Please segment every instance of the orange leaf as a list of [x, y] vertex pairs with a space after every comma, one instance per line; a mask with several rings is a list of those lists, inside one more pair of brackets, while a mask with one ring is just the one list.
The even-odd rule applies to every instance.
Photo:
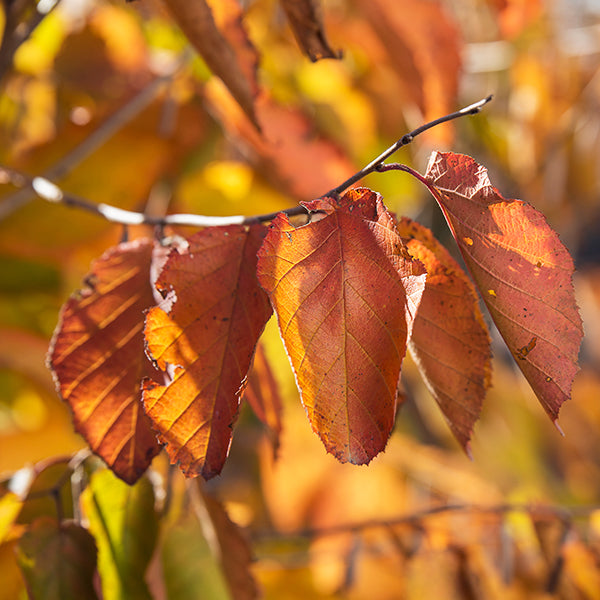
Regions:
[[145, 381], [143, 399], [145, 407], [161, 440], [168, 444], [167, 449], [172, 463], [178, 462], [186, 477], [201, 474], [206, 480], [221, 471], [229, 449], [233, 424], [237, 416], [241, 394], [257, 341], [271, 313], [268, 299], [256, 280], [256, 253], [266, 232], [264, 225], [249, 226], [212, 227], [201, 231], [190, 238], [188, 252], [171, 254], [157, 281], [157, 287], [164, 294], [175, 293], [176, 299], [168, 312], [156, 306], [147, 315], [145, 332], [148, 351], [161, 369], [175, 366], [172, 382], [167, 385], [160, 385], [152, 381]]
[[450, 153], [433, 153], [424, 179], [441, 207], [467, 264], [498, 328], [522, 371], [551, 419], [556, 421], [561, 404], [570, 397], [572, 382], [578, 370], [578, 353], [583, 334], [581, 321], [574, 296], [572, 277], [574, 268], [571, 256], [539, 211], [521, 200], [505, 200], [490, 183], [486, 169], [467, 156]]
[[263, 346], [258, 344], [254, 358], [253, 364], [248, 377], [248, 383], [244, 393], [245, 398], [257, 417], [268, 429], [275, 451], [279, 445], [279, 437], [282, 429], [281, 416], [283, 405], [279, 392], [278, 386], [267, 359]]
[[92, 450], [102, 458], [116, 475], [128, 483], [134, 483], [144, 472], [160, 449], [141, 404], [141, 379], [157, 375], [144, 354], [143, 312], [154, 303], [149, 273], [152, 258], [153, 246], [150, 240], [136, 240], [115, 246], [93, 263], [91, 272], [85, 280], [87, 287], [69, 299], [63, 307], [49, 352], [49, 365], [54, 374], [59, 392], [72, 410], [75, 428], [85, 439]]
[[322, 9], [320, 0], [279, 0], [287, 16], [297, 41], [304, 52], [313, 62], [325, 58], [339, 58], [339, 55], [331, 49], [325, 35], [323, 23]]
[[490, 382], [491, 364], [490, 339], [479, 307], [477, 294], [471, 281], [445, 248], [436, 240], [428, 229], [406, 217], [398, 222], [397, 227], [406, 244], [411, 255], [421, 261], [427, 270], [427, 280], [409, 343], [409, 348], [429, 389], [443, 412], [453, 433], [459, 442], [467, 451], [474, 424], [480, 415], [483, 399]]
[[[413, 313], [405, 289], [405, 278], [424, 282], [406, 273], [421, 266], [399, 252], [403, 244], [379, 196], [368, 190], [362, 189], [347, 193], [337, 202], [331, 199], [321, 199], [305, 204], [308, 210], [325, 212], [324, 218], [295, 229], [284, 214], [279, 214], [274, 221], [259, 253], [258, 272], [259, 281], [269, 294], [278, 317], [280, 330], [300, 389], [302, 400], [313, 428], [321, 438], [327, 450], [343, 462], [366, 464], [385, 447], [393, 426], [397, 402], [397, 385]], [[402, 277], [394, 263], [403, 267], [406, 272]]]
[[206, 0], [165, 0], [173, 16], [191, 43], [201, 55], [212, 72], [221, 79], [252, 122], [256, 123], [254, 108], [254, 100], [258, 90], [255, 74], [257, 57], [247, 36], [242, 27], [239, 6], [234, 2], [227, 0], [226, 10], [219, 6], [220, 24], [224, 27], [223, 31], [218, 27], [210, 5]]

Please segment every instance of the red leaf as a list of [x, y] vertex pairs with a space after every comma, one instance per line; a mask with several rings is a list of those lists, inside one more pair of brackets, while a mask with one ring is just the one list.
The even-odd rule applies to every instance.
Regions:
[[436, 240], [428, 229], [407, 218], [402, 218], [396, 225], [405, 242], [411, 255], [421, 261], [427, 270], [427, 280], [409, 343], [409, 348], [429, 389], [439, 405], [453, 433], [459, 442], [467, 451], [474, 424], [479, 417], [486, 390], [490, 385], [491, 364], [490, 339], [479, 307], [477, 294], [471, 281], [445, 248]]
[[226, 1], [226, 7], [221, 6], [226, 0], [219, 0], [215, 5], [219, 12], [222, 30], [218, 27], [210, 5], [206, 0], [165, 0], [175, 19], [191, 43], [201, 55], [212, 72], [221, 79], [252, 122], [256, 123], [254, 108], [254, 100], [257, 94], [258, 86], [255, 77], [256, 73], [257, 55], [242, 27], [239, 5], [231, 0]]
[[279, 392], [278, 385], [268, 362], [263, 346], [258, 344], [254, 358], [253, 364], [248, 377], [248, 383], [244, 393], [245, 398], [257, 417], [267, 428], [276, 451], [279, 445], [279, 438], [282, 428], [281, 416], [283, 405]]
[[327, 199], [316, 200], [305, 205], [311, 211], [325, 211], [326, 217], [295, 229], [284, 214], [279, 214], [274, 221], [259, 253], [258, 272], [259, 281], [269, 294], [278, 317], [280, 330], [300, 389], [302, 400], [313, 428], [321, 438], [327, 450], [343, 462], [366, 464], [385, 447], [393, 426], [397, 402], [397, 386], [408, 333], [413, 319], [404, 284], [406, 279], [423, 284], [423, 277], [401, 276], [392, 261], [408, 272], [421, 266], [401, 255], [402, 242], [379, 196], [370, 190], [350, 191], [337, 202]]
[[157, 307], [148, 312], [146, 324], [147, 349], [162, 370], [175, 365], [173, 380], [167, 386], [145, 381], [143, 399], [145, 407], [161, 440], [168, 444], [167, 449], [172, 463], [178, 462], [186, 476], [202, 475], [206, 480], [221, 471], [229, 449], [233, 425], [236, 420], [244, 381], [249, 369], [257, 341], [271, 313], [269, 301], [256, 280], [256, 253], [266, 232], [263, 224], [250, 227], [236, 226], [206, 228], [191, 237], [187, 253], [172, 253], [157, 281], [157, 287], [165, 294], [173, 290], [177, 297], [169, 312]]
[[87, 287], [69, 299], [63, 307], [49, 352], [49, 365], [54, 374], [59, 392], [72, 410], [75, 429], [85, 438], [91, 449], [103, 459], [115, 474], [128, 483], [134, 483], [144, 472], [160, 449], [141, 404], [141, 379], [157, 375], [144, 353], [143, 312], [154, 303], [149, 274], [153, 248], [150, 240], [137, 240], [115, 246], [93, 263], [91, 272], [85, 279]]
[[570, 397], [573, 380], [578, 370], [578, 353], [583, 334], [582, 325], [574, 296], [572, 277], [574, 268], [571, 256], [539, 211], [523, 201], [504, 199], [490, 183], [486, 169], [467, 156], [450, 153], [433, 153], [425, 177], [427, 183], [443, 211], [467, 264], [499, 330], [541, 403], [552, 420], [556, 421], [561, 404]]
[[300, 46], [305, 53], [313, 62], [325, 58], [339, 58], [339, 55], [331, 49], [325, 35], [323, 23], [322, 9], [320, 0], [280, 0], [282, 6], [287, 16], [297, 41]]

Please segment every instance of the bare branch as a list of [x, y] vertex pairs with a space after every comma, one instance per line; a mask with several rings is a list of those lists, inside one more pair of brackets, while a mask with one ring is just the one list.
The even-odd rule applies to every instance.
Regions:
[[491, 95], [468, 106], [427, 123], [406, 134], [367, 165], [348, 179], [338, 186], [327, 192], [324, 196], [335, 197], [358, 181], [371, 173], [377, 171], [379, 166], [389, 157], [404, 146], [409, 144], [420, 134], [440, 124], [469, 115], [473, 115], [479, 113], [482, 107], [492, 100], [493, 96]]

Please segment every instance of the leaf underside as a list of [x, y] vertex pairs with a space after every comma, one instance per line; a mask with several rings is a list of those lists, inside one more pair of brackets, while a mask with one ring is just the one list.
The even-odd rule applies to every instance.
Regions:
[[258, 284], [256, 277], [256, 253], [266, 232], [266, 226], [255, 225], [251, 227], [235, 226], [206, 228], [189, 238], [189, 249], [181, 254], [175, 252], [171, 254], [157, 281], [157, 287], [164, 294], [175, 292], [176, 300], [168, 312], [156, 306], [147, 314], [145, 331], [148, 351], [160, 369], [166, 370], [172, 365], [172, 380], [166, 385], [145, 381], [143, 399], [145, 408], [161, 440], [166, 443], [171, 463], [178, 463], [186, 476], [201, 474], [206, 480], [220, 472], [228, 453], [234, 423], [237, 417], [241, 394], [258, 339], [271, 313], [267, 296]]
[[578, 369], [578, 354], [583, 334], [582, 324], [574, 296], [572, 278], [574, 267], [571, 256], [542, 214], [530, 205], [519, 200], [505, 200], [490, 183], [486, 169], [467, 156], [437, 152], [432, 155], [424, 178], [443, 211], [468, 267], [498, 329], [545, 410], [554, 422], [564, 401], [570, 398], [572, 383]]
[[[343, 462], [366, 464], [385, 447], [393, 426], [396, 411], [398, 379], [418, 296], [417, 289], [424, 279], [421, 266], [400, 252], [402, 242], [378, 195], [368, 190], [352, 190], [337, 201], [323, 199], [304, 204], [308, 210], [325, 212], [324, 218], [295, 229], [284, 214], [278, 214], [260, 250], [257, 271], [260, 283], [269, 294], [278, 319], [280, 329], [311, 425], [321, 438], [327, 450]], [[408, 301], [403, 277], [413, 284]]]

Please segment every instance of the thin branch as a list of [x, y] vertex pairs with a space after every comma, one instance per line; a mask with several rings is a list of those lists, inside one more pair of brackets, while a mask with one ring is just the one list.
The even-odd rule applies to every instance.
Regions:
[[[156, 78], [152, 81], [81, 143], [43, 173], [42, 177], [48, 180], [60, 179], [83, 161], [124, 126], [146, 108], [155, 98], [162, 87], [173, 78], [187, 60], [184, 55], [169, 73]], [[0, 220], [5, 218], [23, 206], [34, 197], [36, 192], [28, 185], [24, 187], [20, 185], [21, 189], [5, 198], [0, 205]]]
[[469, 115], [473, 115], [479, 113], [482, 107], [493, 99], [493, 94], [487, 97], [459, 110], [427, 123], [406, 134], [367, 165], [348, 179], [338, 186], [326, 193], [325, 196], [335, 197], [364, 177], [378, 170], [385, 160], [401, 148], [409, 144], [420, 134], [440, 124]]
[[[60, 177], [89, 154], [145, 106], [154, 96], [158, 87], [173, 75], [170, 74], [156, 80], [84, 142], [56, 165], [47, 171], [44, 176], [31, 177], [11, 168], [0, 166], [0, 183], [11, 183], [21, 189], [6, 200], [0, 206], [0, 219], [16, 209], [15, 205], [27, 201], [32, 190], [40, 199], [55, 203], [59, 203], [91, 212], [111, 222], [124, 225], [139, 225], [143, 224], [155, 226], [177, 225], [203, 227], [233, 225], [249, 225], [254, 223], [271, 221], [281, 212], [289, 216], [305, 214], [309, 212], [301, 205], [268, 214], [249, 216], [210, 216], [191, 214], [173, 214], [159, 217], [147, 215], [143, 213], [121, 209], [104, 203], [96, 204], [77, 196], [68, 194], [50, 180]], [[425, 124], [405, 135], [370, 163], [344, 182], [323, 196], [335, 197], [363, 177], [373, 172], [392, 170], [401, 170], [411, 174], [427, 185], [427, 181], [418, 173], [405, 165], [384, 163], [385, 159], [425, 131], [445, 122], [467, 115], [477, 114], [491, 99], [491, 95], [478, 102]]]
[[502, 515], [515, 512], [526, 513], [531, 516], [539, 518], [550, 517], [567, 524], [578, 518], [584, 518], [600, 509], [599, 505], [565, 507], [552, 505], [508, 504], [503, 504], [486, 506], [466, 504], [452, 504], [435, 506], [400, 517], [388, 519], [373, 519], [352, 523], [335, 525], [327, 527], [310, 528], [288, 533], [271, 532], [267, 534], [255, 533], [253, 537], [258, 540], [271, 538], [302, 539], [313, 539], [348, 533], [355, 534], [366, 530], [379, 528], [388, 529], [395, 526], [408, 525], [417, 525], [434, 516], [452, 513], [463, 513], [467, 512], [483, 515]]
[[0, 47], [0, 81], [12, 66], [14, 55], [19, 47], [28, 39], [36, 28], [51, 11], [56, 7], [60, 0], [57, 0], [53, 3], [45, 3], [41, 5], [42, 10], [40, 10], [40, 5], [33, 7], [31, 16], [26, 22], [20, 23], [19, 22], [27, 10], [26, 2], [20, 1], [5, 3], [5, 15], [6, 21], [2, 41]]
[[255, 223], [271, 221], [278, 213], [283, 212], [289, 216], [307, 213], [306, 209], [300, 205], [282, 211], [262, 215], [250, 216], [237, 215], [233, 216], [209, 216], [194, 214], [173, 214], [160, 217], [152, 216], [139, 212], [122, 209], [114, 206], [102, 203], [97, 204], [78, 196], [66, 193], [58, 186], [47, 178], [39, 176], [31, 177], [19, 171], [0, 165], [0, 183], [11, 183], [19, 188], [30, 190], [41, 199], [50, 202], [80, 209], [97, 215], [112, 223], [124, 225], [142, 225], [161, 226], [174, 225], [204, 227], [232, 225], [250, 225]]

